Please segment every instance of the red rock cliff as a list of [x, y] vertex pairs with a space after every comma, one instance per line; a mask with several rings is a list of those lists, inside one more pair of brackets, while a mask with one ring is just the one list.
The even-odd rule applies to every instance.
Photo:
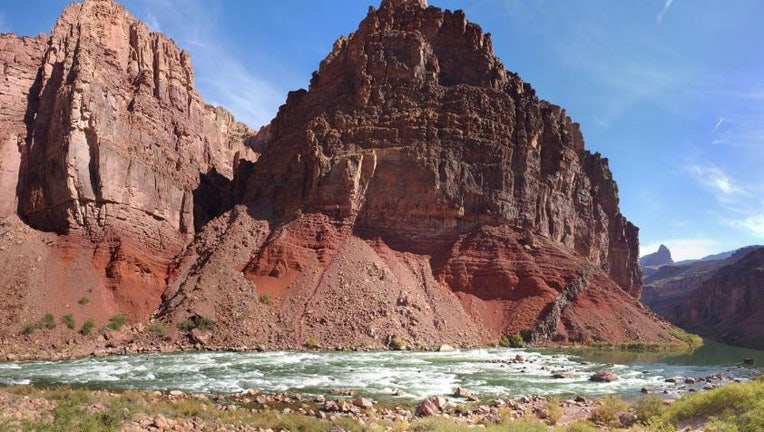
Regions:
[[[310, 338], [335, 346], [362, 345], [377, 346], [399, 339], [415, 343], [492, 341], [502, 334], [520, 332], [537, 341], [636, 340], [671, 341], [665, 325], [646, 312], [636, 300], [640, 292], [637, 229], [619, 213], [617, 188], [605, 159], [586, 151], [579, 127], [558, 107], [538, 99], [531, 87], [505, 68], [493, 53], [491, 39], [461, 13], [429, 7], [421, 0], [384, 0], [378, 10], [372, 7], [356, 33], [339, 40], [314, 75], [309, 90], [294, 91], [261, 138], [267, 148], [256, 164], [244, 164], [235, 179], [239, 200], [244, 205], [208, 227], [178, 267], [179, 277], [167, 293], [162, 315], [178, 321], [192, 313], [231, 323], [230, 310], [240, 317], [235, 333], [218, 330], [215, 337], [296, 345]], [[258, 305], [258, 294], [269, 300]]]
[[[7, 223], [16, 227], [15, 213], [37, 232], [21, 227], [4, 231], [12, 242], [4, 255], [0, 289], [12, 290], [20, 298], [29, 321], [49, 311], [58, 316], [72, 312], [79, 323], [91, 317], [100, 323], [113, 314], [124, 313], [134, 320], [145, 320], [157, 308], [167, 283], [169, 263], [193, 237], [194, 231], [215, 214], [216, 197], [198, 195], [202, 184], [232, 179], [235, 158], [257, 159], [247, 143], [255, 134], [222, 109], [206, 105], [194, 88], [191, 58], [164, 35], [151, 32], [113, 0], [88, 0], [68, 6], [48, 37], [34, 39], [3, 35], [0, 41], [3, 80], [0, 85], [0, 217], [11, 217]], [[34, 265], [21, 265], [28, 258]], [[87, 305], [76, 303], [86, 297]]]

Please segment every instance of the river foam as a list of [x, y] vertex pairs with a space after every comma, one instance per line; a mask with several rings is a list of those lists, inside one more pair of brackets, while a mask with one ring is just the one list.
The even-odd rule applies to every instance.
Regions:
[[[395, 392], [405, 399], [415, 400], [434, 395], [448, 395], [458, 386], [468, 388], [485, 397], [516, 397], [520, 395], [582, 395], [590, 397], [609, 394], [636, 395], [645, 387], [657, 391], [679, 391], [678, 384], [665, 382], [670, 377], [702, 377], [719, 374], [735, 379], [746, 380], [755, 373], [751, 370], [734, 365], [698, 365], [663, 362], [620, 364], [609, 364], [560, 353], [514, 349], [495, 348], [457, 351], [448, 353], [428, 352], [324, 352], [210, 353], [181, 353], [82, 359], [56, 362], [16, 362], [0, 363], [0, 383], [8, 385], [31, 384], [45, 385], [64, 384], [119, 390], [179, 390], [190, 393], [234, 393], [250, 390], [272, 393], [286, 391], [308, 395], [325, 394], [337, 389], [349, 390], [378, 399], [391, 398]], [[606, 369], [614, 371], [620, 379], [610, 383], [589, 382], [590, 375]], [[563, 378], [552, 378], [555, 373]]]

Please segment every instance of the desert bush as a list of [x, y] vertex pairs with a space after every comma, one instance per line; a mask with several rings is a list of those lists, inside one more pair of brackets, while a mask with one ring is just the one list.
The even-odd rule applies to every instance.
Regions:
[[147, 332], [160, 338], [165, 336], [167, 331], [166, 326], [160, 322], [151, 322], [145, 325], [145, 329]]
[[544, 411], [546, 414], [546, 419], [547, 423], [551, 425], [555, 425], [562, 419], [564, 412], [559, 399], [555, 397], [551, 397], [547, 399], [545, 404]]
[[109, 319], [107, 326], [109, 329], [117, 331], [121, 329], [125, 325], [127, 321], [126, 317], [122, 314], [118, 314], [111, 317]]
[[213, 321], [206, 318], [198, 315], [194, 315], [185, 320], [178, 324], [178, 329], [185, 331], [190, 331], [194, 329], [205, 330], [209, 330], [213, 329], [215, 325]]
[[637, 420], [641, 423], [646, 424], [653, 418], [660, 416], [664, 412], [665, 408], [663, 401], [660, 397], [653, 395], [644, 395], [636, 399], [632, 406], [637, 416]]
[[74, 329], [76, 326], [75, 320], [71, 314], [68, 314], [61, 317], [61, 323], [65, 325], [66, 327], [70, 329]]
[[499, 345], [503, 347], [521, 348], [525, 346], [526, 342], [520, 333], [516, 333], [510, 336], [505, 335], [501, 337], [499, 341]]
[[94, 322], [91, 320], [86, 320], [88, 321], [84, 322], [79, 331], [80, 335], [86, 336], [90, 334], [94, 326]]
[[40, 326], [46, 329], [53, 329], [57, 326], [56, 325], [55, 319], [52, 313], [46, 313], [40, 321]]
[[595, 422], [604, 424], [604, 425], [616, 427], [620, 425], [619, 415], [628, 408], [628, 404], [619, 397], [610, 395], [603, 398], [600, 402], [598, 407], [591, 414], [590, 419]]

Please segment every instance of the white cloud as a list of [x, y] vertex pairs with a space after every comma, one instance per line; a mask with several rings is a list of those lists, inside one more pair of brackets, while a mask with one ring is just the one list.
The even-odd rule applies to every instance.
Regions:
[[673, 0], [666, 0], [663, 8], [657, 16], [656, 19], [657, 24], [660, 25], [662, 22], [666, 13], [667, 13], [669, 9], [672, 5], [673, 4]]
[[676, 261], [680, 261], [690, 259], [698, 259], [716, 253], [720, 252], [723, 247], [717, 240], [706, 238], [680, 238], [676, 239], [670, 239], [658, 242], [642, 245], [639, 253], [643, 256], [657, 251], [660, 245], [663, 244], [668, 247], [671, 252], [672, 258]]
[[740, 220], [732, 221], [732, 225], [737, 228], [743, 229], [758, 238], [764, 238], [764, 213], [760, 213]]
[[719, 202], [726, 204], [730, 204], [736, 197], [748, 195], [748, 193], [740, 184], [717, 167], [711, 165], [703, 166], [694, 164], [686, 167], [686, 171], [700, 184], [712, 193]]
[[179, 47], [190, 52], [194, 66], [197, 89], [208, 103], [222, 106], [231, 112], [237, 119], [254, 128], [258, 128], [269, 123], [286, 97], [286, 90], [260, 77], [247, 68], [239, 55], [234, 54], [230, 43], [226, 41], [222, 31], [217, 23], [218, 14], [215, 8], [215, 3], [201, 0], [132, 0], [124, 2], [131, 4], [131, 10], [154, 31], [160, 30], [175, 40]]

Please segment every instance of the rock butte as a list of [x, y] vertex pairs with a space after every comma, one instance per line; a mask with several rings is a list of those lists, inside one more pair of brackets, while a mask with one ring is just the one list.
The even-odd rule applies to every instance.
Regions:
[[215, 322], [214, 331], [192, 336], [202, 346], [300, 347], [307, 341], [326, 347], [475, 345], [495, 342], [502, 335], [519, 332], [534, 342], [626, 341], [675, 342], [669, 326], [641, 307], [637, 229], [619, 213], [617, 188], [605, 159], [584, 149], [582, 133], [561, 108], [538, 99], [531, 87], [505, 68], [493, 53], [491, 38], [459, 12], [444, 11], [419, 0], [384, 0], [378, 9], [371, 8], [355, 34], [337, 41], [312, 78], [309, 90], [292, 91], [274, 120], [256, 135], [223, 110], [205, 105], [194, 89], [190, 57], [162, 35], [152, 33], [111, 0], [90, 0], [68, 7], [47, 40], [2, 36], [5, 83], [2, 92], [2, 190], [17, 206], [4, 205], [1, 287], [18, 306], [19, 314], [3, 309], [7, 331], [18, 332], [24, 320], [49, 312], [103, 323], [112, 314], [125, 313], [135, 322], [153, 317], [169, 325], [168, 339], [185, 339], [176, 324], [200, 316]]

